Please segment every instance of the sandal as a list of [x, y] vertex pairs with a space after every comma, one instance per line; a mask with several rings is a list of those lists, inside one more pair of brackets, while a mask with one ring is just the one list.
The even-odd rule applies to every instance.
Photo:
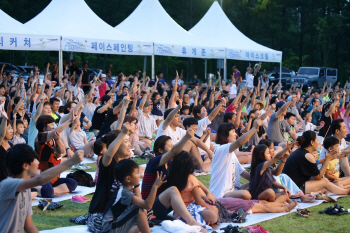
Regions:
[[38, 208], [39, 208], [44, 211], [45, 211], [52, 202], [52, 199], [45, 199], [47, 198], [39, 200], [39, 203]]
[[302, 217], [309, 217], [310, 215], [310, 211], [306, 209], [297, 209], [297, 214], [301, 216]]
[[235, 223], [244, 223], [246, 220], [247, 213], [242, 209], [244, 208], [241, 208], [235, 212], [231, 215], [232, 221]]
[[53, 202], [46, 208], [50, 210], [55, 210], [60, 208], [64, 206], [63, 205], [57, 202]]
[[224, 233], [238, 233], [236, 232], [241, 233], [243, 232], [239, 229], [239, 226], [233, 226], [230, 224], [229, 226], [228, 224], [225, 228], [221, 228], [220, 230], [224, 230]]
[[331, 206], [322, 211], [319, 211], [320, 214], [327, 213], [327, 214], [331, 212], [334, 208], [335, 207]]

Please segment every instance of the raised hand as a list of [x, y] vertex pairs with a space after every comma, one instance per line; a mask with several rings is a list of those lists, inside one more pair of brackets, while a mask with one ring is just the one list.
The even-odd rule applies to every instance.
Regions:
[[125, 134], [130, 134], [128, 133], [132, 132], [131, 123], [127, 122], [125, 122], [122, 126], [122, 132]]
[[72, 161], [73, 159], [74, 164], [76, 164], [82, 162], [84, 158], [84, 152], [83, 150], [79, 150], [75, 152], [71, 159]]
[[182, 109], [182, 104], [183, 100], [181, 99], [179, 99], [178, 101], [179, 103], [179, 105]]
[[163, 177], [163, 172], [160, 172], [160, 175], [158, 171], [157, 170], [157, 177], [153, 185], [155, 188], [159, 188], [161, 185], [167, 182], [165, 179], [166, 178], [165, 174]]
[[254, 127], [257, 128], [259, 128], [262, 124], [262, 120], [260, 119], [256, 119], [254, 123]]
[[186, 135], [189, 139], [190, 138], [194, 137], [195, 132], [191, 127], [187, 130]]

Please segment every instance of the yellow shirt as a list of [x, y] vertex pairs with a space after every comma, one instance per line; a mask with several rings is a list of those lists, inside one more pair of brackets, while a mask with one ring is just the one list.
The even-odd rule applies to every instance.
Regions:
[[340, 171], [340, 166], [339, 159], [335, 159], [331, 161], [330, 161], [327, 168], [328, 172], [332, 175], [338, 178], [339, 178], [340, 174], [339, 169]]

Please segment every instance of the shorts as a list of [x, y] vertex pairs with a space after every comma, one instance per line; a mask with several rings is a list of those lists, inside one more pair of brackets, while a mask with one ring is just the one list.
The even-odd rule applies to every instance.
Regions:
[[202, 154], [204, 155], [201, 155], [201, 158], [204, 163], [205, 159], [206, 154]]
[[156, 120], [164, 120], [164, 116], [153, 115], [151, 114], [152, 117]]
[[157, 217], [158, 219], [165, 218], [166, 218], [169, 213], [173, 210], [172, 207], [168, 208], [167, 208], [160, 202], [159, 197], [156, 197], [156, 198], [153, 205], [153, 215]]

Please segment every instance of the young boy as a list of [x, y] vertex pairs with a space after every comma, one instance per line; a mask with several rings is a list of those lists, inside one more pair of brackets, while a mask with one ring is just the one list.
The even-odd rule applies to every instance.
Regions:
[[117, 164], [114, 169], [116, 179], [122, 183], [113, 193], [111, 199], [108, 204], [102, 221], [102, 232], [128, 232], [137, 221], [139, 231], [144, 232], [151, 232], [147, 220], [145, 211], [142, 209], [151, 209], [156, 197], [157, 189], [164, 183], [165, 175], [164, 177], [161, 171], [160, 175], [157, 171], [157, 177], [152, 187], [151, 191], [146, 200], [142, 200], [139, 188], [139, 173], [138, 171], [139, 167], [137, 163], [132, 160], [124, 159]]
[[[331, 182], [332, 180], [334, 184], [342, 188], [347, 189], [345, 188], [350, 188], [350, 177], [345, 177], [339, 178], [340, 172], [340, 165], [339, 158], [333, 160], [329, 162], [325, 175]], [[323, 143], [324, 148], [327, 150], [327, 153], [332, 150], [339, 151], [339, 144], [339, 140], [333, 136], [332, 136], [325, 138], [325, 139]], [[341, 156], [340, 152], [339, 152], [339, 156]]]
[[24, 133], [24, 122], [21, 120], [17, 120], [16, 117], [16, 113], [13, 117], [13, 135], [14, 135], [12, 140], [9, 141], [14, 145], [19, 144], [26, 144], [26, 140], [20, 136]]
[[320, 122], [320, 126], [317, 126], [312, 123], [312, 114], [314, 111], [314, 107], [310, 112], [308, 111], [303, 111], [301, 114], [302, 120], [303, 118], [302, 128], [304, 132], [309, 130], [313, 131], [316, 130], [320, 130], [324, 125], [325, 124], [324, 121], [322, 121]]
[[28, 122], [29, 123], [27, 119], [25, 118], [23, 118], [22, 122], [23, 120], [24, 129], [23, 134], [22, 132], [21, 137], [25, 139], [26, 143], [28, 143], [28, 139], [29, 129], [28, 124], [29, 126]]
[[82, 161], [84, 156], [83, 151], [77, 151], [72, 158], [56, 166], [38, 174], [38, 168], [39, 162], [37, 159], [38, 155], [36, 153], [29, 145], [23, 144], [17, 144], [9, 152], [7, 158], [7, 167], [13, 176], [14, 177], [9, 177], [0, 182], [0, 216], [3, 216], [0, 220], [0, 233], [11, 232], [23, 232], [24, 230], [31, 233], [38, 232], [32, 221], [31, 188], [44, 185], [72, 166]]

